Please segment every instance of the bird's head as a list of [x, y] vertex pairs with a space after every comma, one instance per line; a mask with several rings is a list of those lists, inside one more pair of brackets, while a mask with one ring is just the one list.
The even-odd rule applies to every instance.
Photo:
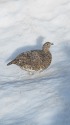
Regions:
[[42, 48], [43, 51], [45, 52], [49, 51], [49, 48], [52, 47], [50, 46], [54, 44], [50, 42], [46, 42], [46, 44], [45, 42]]

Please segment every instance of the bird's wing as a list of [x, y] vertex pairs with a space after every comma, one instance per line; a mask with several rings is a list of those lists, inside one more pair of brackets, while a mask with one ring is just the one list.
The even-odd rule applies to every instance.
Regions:
[[24, 52], [20, 54], [19, 54], [16, 58], [7, 64], [8, 65], [15, 64], [20, 65], [18, 64], [26, 63], [27, 62], [29, 58], [28, 57], [28, 52]]
[[33, 50], [32, 52], [31, 50], [30, 56], [30, 60], [33, 62], [39, 62], [41, 58], [40, 50]]
[[15, 58], [16, 60], [21, 62], [22, 64], [22, 62], [25, 63], [30, 59], [29, 57], [29, 53], [31, 52], [24, 52], [22, 53]]
[[19, 55], [13, 60], [9, 63], [8, 64], [8, 65], [13, 64], [21, 65], [21, 66], [26, 64], [29, 65], [33, 64], [34, 62], [35, 64], [38, 63], [36, 64], [40, 63], [42, 54], [40, 50], [32, 50], [34, 51], [30, 51], [24, 52]]

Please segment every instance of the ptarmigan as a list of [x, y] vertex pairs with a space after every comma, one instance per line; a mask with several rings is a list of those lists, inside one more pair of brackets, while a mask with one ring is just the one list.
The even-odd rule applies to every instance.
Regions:
[[15, 64], [19, 66], [21, 68], [28, 71], [36, 71], [43, 70], [47, 68], [48, 68], [48, 67], [50, 64], [52, 60], [52, 56], [49, 50], [50, 46], [54, 44], [53, 43], [47, 42], [42, 46], [42, 49], [40, 50], [33, 50], [25, 52], [24, 52], [20, 54], [13, 60], [6, 65], [8, 65]]

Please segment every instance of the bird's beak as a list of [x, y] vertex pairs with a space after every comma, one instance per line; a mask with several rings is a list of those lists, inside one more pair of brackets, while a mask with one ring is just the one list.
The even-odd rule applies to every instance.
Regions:
[[51, 45], [54, 45], [52, 42]]

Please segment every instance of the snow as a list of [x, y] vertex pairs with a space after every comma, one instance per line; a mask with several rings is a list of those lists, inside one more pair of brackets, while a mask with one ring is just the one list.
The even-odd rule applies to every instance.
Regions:
[[[70, 1], [68, 0], [58, 0], [60, 1], [52, 0], [0, 0], [0, 125], [70, 125], [70, 71], [70, 19]], [[29, 75], [26, 71], [22, 70], [17, 66], [15, 65], [7, 66], [7, 63], [11, 60], [15, 58], [21, 52], [33, 49], [40, 49], [45, 41], [50, 41], [54, 43], [54, 45], [50, 50], [53, 56], [53, 59], [51, 64], [49, 68], [41, 73], [37, 73], [33, 75]]]

